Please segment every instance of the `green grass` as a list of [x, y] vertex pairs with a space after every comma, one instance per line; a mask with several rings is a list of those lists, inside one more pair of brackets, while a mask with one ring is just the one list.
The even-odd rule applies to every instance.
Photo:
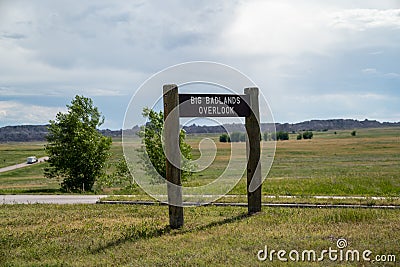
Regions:
[[0, 168], [9, 166], [25, 162], [29, 156], [35, 156], [38, 158], [45, 156], [44, 147], [44, 142], [27, 142], [25, 143], [0, 143]]
[[8, 172], [0, 173], [0, 192], [11, 193], [60, 193], [60, 182], [56, 179], [48, 179], [43, 176], [44, 169], [47, 163], [38, 163], [31, 166], [22, 168]]
[[[337, 131], [339, 136], [345, 133], [345, 137], [337, 138], [329, 132], [321, 132], [316, 134], [313, 140], [294, 140], [278, 142], [273, 166], [267, 178], [263, 184], [263, 193], [274, 195], [295, 195], [299, 196], [318, 195], [349, 195], [372, 196], [385, 196], [400, 197], [400, 128], [393, 129], [373, 129], [357, 130], [357, 137], [351, 137], [350, 133]], [[245, 182], [243, 179], [231, 193], [238, 194], [245, 192]]]
[[[391, 197], [379, 199], [375, 199], [370, 197], [360, 198], [350, 198], [340, 199], [332, 197], [322, 198], [315, 198], [311, 196], [298, 196], [289, 198], [284, 196], [266, 196], [264, 195], [262, 199], [262, 203], [276, 203], [299, 204], [307, 204], [330, 205], [363, 205], [372, 206], [393, 205], [400, 206], [400, 198], [391, 198]], [[143, 201], [150, 201], [157, 202], [159, 201], [147, 195], [139, 194], [134, 195], [110, 195], [101, 199], [103, 201], [124, 201], [128, 202]], [[228, 203], [247, 203], [247, 195], [226, 195], [215, 201], [215, 202]]]
[[[41, 193], [53, 193], [60, 194], [60, 185], [61, 181], [56, 179], [48, 179], [44, 177], [44, 169], [47, 163], [37, 163], [30, 166], [6, 172], [0, 173], [0, 193], [4, 194]], [[27, 157], [34, 155], [39, 158], [46, 155], [44, 150], [45, 142], [32, 142], [30, 143], [0, 143], [0, 167], [3, 167], [25, 162]], [[111, 148], [111, 156], [108, 163], [110, 164], [109, 172], [113, 172], [112, 163], [116, 162], [123, 156], [122, 153], [121, 138], [117, 138], [113, 140], [113, 145]], [[137, 193], [142, 193], [142, 190], [136, 190]]]
[[[264, 208], [262, 213], [249, 217], [245, 215], [247, 209], [236, 207], [207, 207], [185, 208], [185, 227], [180, 230], [171, 230], [168, 226], [168, 207], [162, 206], [101, 205], [0, 205], [0, 266], [179, 266], [271, 266], [270, 262], [259, 262], [256, 257], [257, 252], [267, 245], [269, 249], [300, 250], [311, 249], [321, 251], [330, 247], [336, 249], [337, 238], [345, 238], [349, 243], [348, 249], [371, 250], [374, 256], [378, 254], [391, 254], [400, 257], [400, 249], [398, 245], [400, 238], [400, 210], [321, 209], [302, 209]], [[297, 263], [281, 264], [275, 259], [274, 266], [321, 266], [320, 263], [301, 262]], [[323, 266], [343, 266], [338, 262], [331, 262], [326, 257]], [[358, 265], [353, 263], [348, 266]]]

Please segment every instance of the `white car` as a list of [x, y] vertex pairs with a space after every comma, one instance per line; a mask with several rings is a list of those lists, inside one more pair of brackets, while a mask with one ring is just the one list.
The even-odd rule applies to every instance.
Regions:
[[31, 156], [27, 158], [27, 164], [32, 164], [37, 162], [38, 161], [36, 157], [35, 156]]

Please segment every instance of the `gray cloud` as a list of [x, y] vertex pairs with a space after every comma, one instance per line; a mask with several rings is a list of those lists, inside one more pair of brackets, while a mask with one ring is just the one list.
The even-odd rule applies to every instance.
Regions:
[[[75, 94], [83, 94], [93, 97], [107, 97], [109, 101], [104, 101], [105, 108], [121, 97], [129, 98], [145, 79], [155, 72], [174, 64], [195, 60], [207, 60], [225, 63], [241, 70], [255, 80], [269, 100], [278, 121], [297, 121], [315, 114], [315, 118], [334, 116], [344, 117], [366, 112], [361, 105], [345, 105], [340, 96], [381, 95], [386, 98], [363, 100], [365, 107], [376, 104], [375, 113], [367, 113], [378, 118], [392, 118], [384, 105], [392, 107], [392, 114], [399, 113], [399, 102], [388, 104], [388, 97], [398, 102], [399, 73], [400, 5], [398, 1], [343, 0], [255, 1], [204, 1], [200, 4], [196, 1], [99, 1], [93, 2], [44, 0], [39, 3], [32, 1], [4, 1], [0, 5], [0, 96], [46, 95], [71, 97]], [[114, 121], [123, 119], [123, 114], [109, 114]], [[320, 112], [330, 102], [334, 108], [327, 112]], [[48, 106], [45, 101], [36, 106]]]
[[17, 33], [4, 33], [0, 35], [0, 38], [17, 39], [22, 39], [26, 38], [26, 35]]

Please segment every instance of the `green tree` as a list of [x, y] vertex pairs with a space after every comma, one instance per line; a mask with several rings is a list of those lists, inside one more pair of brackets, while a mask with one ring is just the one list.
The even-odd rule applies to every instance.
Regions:
[[93, 101], [89, 98], [77, 95], [72, 101], [71, 105], [67, 105], [68, 113], [58, 113], [55, 120], [51, 120], [48, 129], [49, 132], [46, 138], [49, 143], [45, 146], [45, 150], [49, 157], [49, 167], [45, 169], [45, 176], [51, 178], [58, 177], [63, 178], [61, 186], [64, 191], [91, 191], [93, 185], [97, 178], [105, 175], [104, 167], [106, 161], [110, 155], [109, 150], [111, 146], [112, 142], [111, 138], [103, 136], [96, 128], [104, 123], [104, 118], [98, 110], [98, 108], [93, 106]]
[[[142, 139], [142, 146], [139, 150], [144, 169], [149, 176], [153, 178], [153, 182], [157, 183], [164, 181], [160, 177], [166, 178], [166, 158], [163, 150], [162, 141], [162, 133], [164, 122], [164, 118], [162, 110], [158, 113], [148, 108], [144, 108], [142, 115], [149, 120], [145, 126], [142, 126], [139, 135]], [[186, 133], [182, 128], [179, 135], [179, 142], [181, 153], [184, 158], [181, 163], [182, 168], [181, 177], [181, 181], [186, 181], [192, 174], [195, 166], [191, 163], [192, 156], [190, 144], [185, 143]]]
[[307, 131], [302, 134], [304, 140], [305, 139], [312, 139], [313, 137], [313, 132], [311, 131]]
[[224, 143], [228, 142], [231, 142], [230, 136], [227, 134], [222, 134], [221, 136], [220, 134], [219, 141], [222, 142], [226, 142]]
[[269, 138], [270, 136], [268, 132], [264, 132], [263, 136], [263, 140], [265, 141], [269, 141]]
[[276, 136], [276, 140], [289, 140], [289, 136], [288, 132], [279, 131], [279, 133], [278, 131], [274, 137], [273, 135], [273, 140], [275, 140], [275, 136]]
[[356, 131], [354, 129], [351, 133], [351, 136], [356, 136]]
[[299, 133], [296, 138], [297, 140], [301, 140], [302, 139], [302, 135], [303, 134]]

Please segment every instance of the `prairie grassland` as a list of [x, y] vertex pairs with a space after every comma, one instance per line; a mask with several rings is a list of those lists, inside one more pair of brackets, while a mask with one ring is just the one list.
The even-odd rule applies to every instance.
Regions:
[[[349, 131], [338, 131], [334, 135], [334, 131], [324, 132], [316, 132], [313, 140], [295, 140], [295, 135], [291, 135], [291, 140], [277, 142], [275, 157], [272, 168], [263, 184], [263, 194], [272, 195], [294, 195], [299, 196], [332, 195], [379, 196], [400, 197], [400, 128], [390, 128], [388, 129], [365, 129], [357, 130], [357, 136], [352, 137]], [[222, 171], [227, 162], [227, 157], [217, 157], [216, 168], [210, 168], [199, 174], [194, 176], [193, 181], [206, 177], [211, 180], [215, 179]], [[230, 193], [235, 194], [245, 194], [247, 189], [244, 177]], [[229, 156], [228, 145], [217, 143], [218, 148], [225, 151], [223, 155]], [[189, 187], [193, 182], [189, 180]], [[198, 151], [194, 150], [196, 157]]]
[[[319, 132], [315, 132], [313, 140], [295, 140], [296, 134], [290, 134], [291, 140], [277, 142], [275, 157], [272, 168], [263, 184], [263, 195], [292, 195], [296, 196], [337, 195], [400, 197], [400, 128], [384, 128], [382, 129], [357, 129], [357, 136], [351, 137], [350, 130]], [[43, 170], [45, 163], [0, 174], [0, 193], [49, 192], [58, 188], [59, 181], [50, 180], [43, 177]], [[218, 150], [215, 160], [210, 167], [201, 172], [197, 173], [183, 185], [188, 186], [197, 186], [206, 184], [214, 180], [224, 171], [230, 156], [230, 144], [218, 142], [218, 135], [188, 135], [187, 140], [193, 147], [194, 160], [199, 157], [198, 143], [204, 138], [210, 138], [214, 140]], [[25, 143], [21, 144], [0, 144], [0, 162], [5, 159], [18, 163], [25, 161], [26, 157], [32, 154], [39, 156], [44, 155], [43, 144], [35, 143]], [[115, 139], [112, 148], [112, 156], [109, 162], [114, 162], [122, 157], [121, 139]], [[246, 184], [244, 176], [229, 194], [246, 194]], [[106, 193], [118, 193], [120, 188], [109, 188]], [[142, 194], [141, 189], [130, 192], [136, 194]], [[245, 150], [245, 143], [240, 144]], [[112, 166], [108, 171], [113, 171]], [[141, 168], [138, 164], [137, 168]]]
[[[347, 249], [361, 251], [368, 250], [372, 251], [371, 260], [377, 255], [395, 255], [398, 262], [400, 255], [400, 249], [398, 245], [400, 238], [400, 210], [322, 209], [306, 209], [264, 208], [262, 213], [252, 216], [246, 216], [246, 209], [238, 207], [207, 207], [185, 208], [185, 226], [179, 230], [171, 230], [168, 226], [168, 208], [163, 206], [102, 205], [0, 205], [0, 266], [271, 266], [335, 266], [360, 266], [367, 263], [361, 260], [360, 262], [330, 261], [326, 254], [323, 262], [296, 262], [280, 263], [275, 255], [272, 263], [268, 260], [264, 262], [257, 261], [257, 252], [267, 245], [269, 250], [299, 250], [315, 250], [318, 258], [322, 250], [337, 249], [336, 242], [340, 237], [348, 241]], [[385, 266], [394, 266], [395, 263], [386, 263]], [[375, 266], [384, 266], [381, 262]]]
[[379, 135], [359, 130], [358, 136], [338, 139], [330, 138], [318, 138], [317, 134], [315, 139], [309, 140], [278, 142], [274, 164], [265, 183], [263, 192], [270, 194], [299, 195], [357, 195], [370, 196], [374, 195], [383, 196], [400, 196], [400, 132], [393, 131], [393, 135]]
[[44, 147], [44, 142], [33, 142], [19, 143], [15, 143], [0, 143], [0, 168], [26, 162], [27, 157], [32, 156], [40, 157], [45, 156]]
[[[60, 193], [60, 180], [54, 179], [48, 179], [44, 177], [44, 169], [47, 165], [47, 163], [37, 163], [30, 166], [6, 172], [0, 173], [0, 193], [6, 194], [29, 193]], [[0, 143], [0, 166], [3, 167], [25, 162], [27, 157], [32, 155], [38, 157], [38, 158], [46, 155], [44, 149], [45, 142], [26, 143]], [[111, 156], [109, 160], [109, 164], [110, 166], [115, 162], [122, 158], [122, 148], [120, 139], [114, 139], [111, 151]], [[109, 172], [113, 171], [113, 167], [109, 167]]]

